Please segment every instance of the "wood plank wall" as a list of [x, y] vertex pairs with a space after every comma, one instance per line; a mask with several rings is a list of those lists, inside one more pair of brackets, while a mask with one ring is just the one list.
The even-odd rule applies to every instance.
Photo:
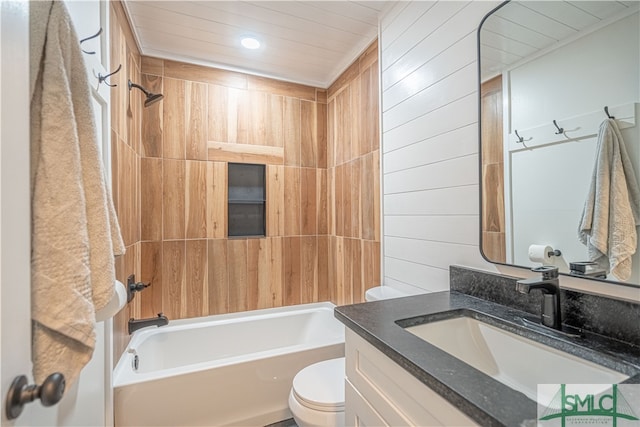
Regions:
[[481, 85], [481, 93], [482, 113], [481, 117], [482, 141], [482, 177], [483, 181], [482, 208], [482, 250], [487, 258], [495, 262], [506, 262], [505, 223], [504, 192], [503, 126], [503, 115], [502, 76], [499, 75]]
[[[141, 57], [127, 21], [122, 4], [118, 1], [110, 2], [110, 61], [113, 70], [122, 63], [122, 70], [110, 78], [111, 83], [118, 85], [111, 89], [111, 139], [112, 173], [112, 193], [118, 218], [126, 248], [126, 254], [116, 259], [116, 278], [125, 284], [127, 275], [134, 273], [138, 276], [140, 271], [141, 235], [140, 221], [141, 211], [140, 199], [141, 127], [143, 112], [141, 92], [136, 90], [131, 92], [127, 91], [127, 79], [140, 83]], [[114, 317], [114, 351], [113, 364], [117, 362], [129, 339], [127, 332], [127, 322], [130, 317], [139, 317], [141, 310], [141, 300], [135, 300]]]
[[[137, 280], [152, 283], [117, 316], [114, 328], [115, 361], [128, 343], [126, 324], [129, 317], [153, 317], [159, 312], [176, 319], [328, 300], [338, 304], [362, 301], [365, 289], [379, 284], [379, 175], [377, 43], [373, 45], [327, 90], [206, 67], [139, 56], [120, 3], [112, 2], [112, 64], [123, 63], [117, 87], [112, 90], [112, 133], [114, 144], [114, 196], [128, 251], [117, 263], [118, 279], [125, 282], [128, 275], [135, 272]], [[227, 162], [254, 162], [267, 164], [267, 237], [251, 239], [227, 239]], [[127, 78], [165, 96], [163, 101], [144, 109], [141, 91], [126, 91]]]
[[[153, 316], [160, 310], [171, 319], [176, 319], [328, 300], [326, 269], [319, 266], [326, 258], [326, 254], [318, 255], [319, 241], [328, 239], [326, 221], [317, 221], [326, 214], [319, 210], [326, 206], [326, 92], [320, 89], [227, 71], [142, 56], [142, 83], [165, 95], [164, 101], [145, 109], [142, 124], [140, 181], [141, 189], [141, 234], [140, 254], [142, 269], [139, 279], [153, 285], [137, 297], [142, 301], [141, 317]], [[263, 163], [267, 165], [267, 237], [258, 239], [227, 239], [227, 162]]]
[[330, 187], [328, 227], [330, 233], [329, 246], [329, 271], [331, 299], [338, 305], [363, 302], [366, 289], [380, 285], [380, 176], [378, 44], [376, 40], [328, 89], [328, 126], [327, 179]]

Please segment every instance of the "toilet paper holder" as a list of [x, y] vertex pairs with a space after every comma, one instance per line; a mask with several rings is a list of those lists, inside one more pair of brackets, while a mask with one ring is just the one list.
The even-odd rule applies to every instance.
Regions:
[[550, 251], [546, 254], [550, 257], [555, 256], [557, 257], [562, 255], [562, 252], [560, 250], [556, 249], [552, 251]]
[[127, 283], [126, 287], [127, 293], [127, 302], [129, 302], [135, 297], [135, 292], [139, 292], [150, 286], [152, 284], [146, 284], [142, 282], [135, 282], [135, 274], [131, 274], [127, 279]]
[[539, 244], [531, 244], [528, 249], [528, 254], [529, 260], [535, 262], [539, 262], [543, 264], [550, 264], [554, 262], [552, 258], [559, 257], [563, 254], [560, 250], [556, 249], [549, 245]]

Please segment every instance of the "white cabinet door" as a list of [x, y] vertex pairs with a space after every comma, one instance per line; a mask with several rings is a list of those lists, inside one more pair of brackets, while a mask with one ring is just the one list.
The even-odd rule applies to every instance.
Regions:
[[[474, 422], [454, 406], [354, 332], [347, 328], [345, 339], [346, 373], [347, 379], [357, 392], [345, 395], [345, 414], [349, 415], [349, 422], [359, 419], [375, 419], [374, 414], [383, 420], [385, 425], [396, 426], [477, 426]], [[373, 415], [368, 408], [376, 408]], [[365, 402], [359, 402], [363, 398]]]
[[349, 403], [349, 405], [345, 406], [345, 425], [348, 427], [388, 427], [389, 425], [368, 402], [347, 379], [345, 382], [345, 398]]

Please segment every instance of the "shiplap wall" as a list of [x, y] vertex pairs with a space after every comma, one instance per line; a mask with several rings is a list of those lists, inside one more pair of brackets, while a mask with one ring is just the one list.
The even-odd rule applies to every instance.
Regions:
[[490, 1], [417, 1], [413, 2], [399, 2], [382, 17], [380, 41], [381, 50], [383, 207], [384, 284], [412, 290], [435, 291], [449, 289], [449, 266], [453, 264], [495, 271], [495, 266], [484, 261], [479, 252], [478, 91], [476, 32], [482, 18], [500, 2]]

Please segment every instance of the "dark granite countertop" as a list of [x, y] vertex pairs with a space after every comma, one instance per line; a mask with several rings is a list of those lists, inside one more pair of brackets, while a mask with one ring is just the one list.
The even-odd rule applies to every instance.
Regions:
[[[580, 337], [568, 337], [543, 327], [535, 328], [524, 326], [523, 317], [535, 321], [535, 316], [522, 311], [454, 291], [449, 291], [336, 307], [335, 316], [346, 325], [480, 425], [485, 426], [535, 426], [537, 409], [536, 402], [408, 332], [403, 327], [464, 315], [476, 318], [482, 321], [610, 368], [630, 376], [624, 383], [640, 383], [640, 347], [587, 332]], [[521, 368], [526, 369], [536, 360], [523, 360]]]

